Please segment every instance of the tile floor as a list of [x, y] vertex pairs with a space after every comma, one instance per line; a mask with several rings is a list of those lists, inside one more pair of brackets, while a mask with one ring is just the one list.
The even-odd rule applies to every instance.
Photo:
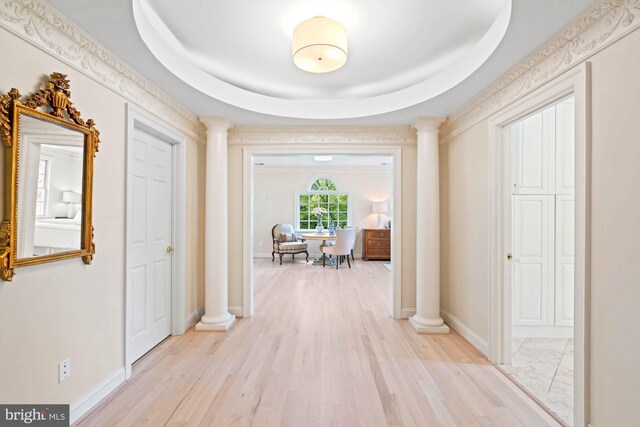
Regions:
[[512, 363], [508, 365], [501, 365], [501, 368], [568, 424], [573, 426], [573, 339], [521, 338], [512, 340]]

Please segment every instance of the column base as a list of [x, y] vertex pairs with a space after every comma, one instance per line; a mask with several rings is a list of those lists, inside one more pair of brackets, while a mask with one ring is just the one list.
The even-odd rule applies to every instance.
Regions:
[[228, 313], [226, 317], [225, 315], [222, 319], [218, 318], [211, 319], [214, 321], [207, 321], [206, 315], [202, 317], [201, 321], [196, 324], [195, 329], [198, 331], [228, 331], [235, 322], [235, 316]]
[[441, 318], [435, 319], [424, 319], [415, 315], [408, 320], [410, 324], [418, 334], [448, 334], [450, 331], [449, 327], [447, 326]]

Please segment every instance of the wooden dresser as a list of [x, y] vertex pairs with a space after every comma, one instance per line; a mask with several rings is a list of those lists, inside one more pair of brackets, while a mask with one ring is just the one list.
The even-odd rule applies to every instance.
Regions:
[[363, 229], [362, 235], [363, 237], [363, 260], [391, 260], [391, 240], [390, 229]]

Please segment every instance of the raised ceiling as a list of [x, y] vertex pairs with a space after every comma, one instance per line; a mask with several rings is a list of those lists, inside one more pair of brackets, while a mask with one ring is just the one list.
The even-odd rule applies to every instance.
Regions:
[[[321, 119], [340, 119], [376, 115], [412, 106], [432, 98], [455, 86], [475, 71], [493, 52], [506, 32], [511, 14], [511, 0], [458, 0], [454, 3], [437, 0], [407, 0], [391, 14], [388, 0], [370, 0], [365, 7], [356, 8], [351, 2], [337, 0], [260, 2], [253, 0], [238, 0], [231, 2], [196, 2], [177, 7], [173, 0], [133, 0], [134, 19], [142, 39], [160, 62], [182, 80], [203, 93], [227, 103], [256, 112], [294, 118]], [[319, 75], [305, 72], [296, 67], [291, 58], [292, 32], [297, 24], [314, 16], [325, 16], [343, 23], [348, 33], [349, 57], [345, 66], [334, 72]]]
[[[589, 6], [594, 0], [496, 0], [443, 2], [438, 0], [406, 1], [400, 6], [388, 1], [359, 2], [347, 0], [257, 2], [248, 0], [222, 1], [195, 0], [177, 3], [166, 0], [127, 1], [119, 0], [48, 0], [51, 4], [165, 91], [198, 115], [220, 115], [229, 117], [234, 124], [277, 125], [338, 124], [409, 124], [419, 116], [447, 116], [480, 92]], [[349, 32], [349, 60], [343, 69], [324, 75], [310, 75], [296, 68], [291, 59], [291, 29], [310, 14], [323, 14], [342, 20]], [[134, 17], [136, 5], [146, 8], [166, 26], [159, 33], [157, 24], [142, 30], [145, 40], [154, 47], [153, 36], [164, 42], [173, 39], [173, 51], [152, 53], [138, 31]], [[497, 47], [478, 52], [478, 47], [500, 20], [511, 5], [510, 21], [502, 39], [499, 31], [492, 33]], [[212, 94], [211, 80], [203, 86], [185, 77], [185, 69], [195, 70], [205, 79], [215, 79], [229, 90]], [[470, 59], [476, 60], [475, 72], [455, 66]], [[175, 54], [188, 56], [175, 66]], [[324, 117], [332, 120], [314, 120], [309, 117]], [[171, 62], [162, 54], [174, 56]]]

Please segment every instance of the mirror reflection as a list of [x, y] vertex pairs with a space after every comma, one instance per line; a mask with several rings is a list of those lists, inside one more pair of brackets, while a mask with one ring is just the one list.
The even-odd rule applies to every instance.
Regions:
[[19, 120], [18, 194], [17, 243], [18, 258], [27, 258], [77, 250], [81, 250], [83, 161], [85, 135], [80, 132], [62, 127], [50, 122], [21, 113]]

